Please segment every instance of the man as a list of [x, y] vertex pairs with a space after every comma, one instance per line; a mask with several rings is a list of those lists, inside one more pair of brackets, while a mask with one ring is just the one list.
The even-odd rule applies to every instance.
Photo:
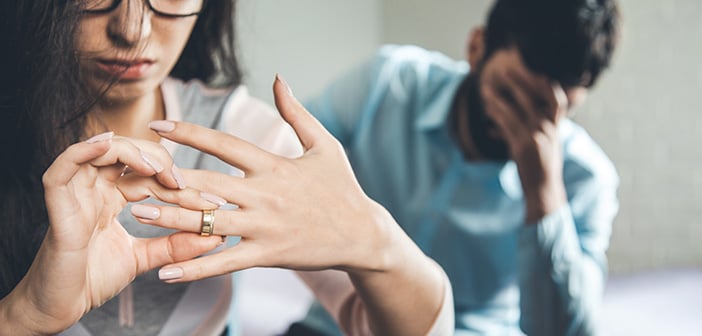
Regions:
[[[454, 290], [457, 335], [487, 334], [576, 335], [594, 334], [606, 271], [606, 250], [617, 205], [616, 191], [619, 179], [611, 162], [584, 130], [566, 117], [569, 111], [579, 104], [610, 62], [617, 38], [618, 14], [615, 0], [497, 0], [490, 12], [486, 27], [472, 32], [467, 49], [467, 63], [453, 61], [439, 54], [413, 47], [385, 46], [373, 60], [332, 84], [324, 93], [305, 105], [345, 146], [356, 175], [369, 196], [386, 207], [425, 253], [441, 264], [449, 276]], [[318, 306], [313, 306], [303, 324], [326, 334], [335, 333]]]

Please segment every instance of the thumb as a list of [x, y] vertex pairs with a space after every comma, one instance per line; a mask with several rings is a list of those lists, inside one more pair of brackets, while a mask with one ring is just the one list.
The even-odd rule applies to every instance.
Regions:
[[292, 126], [303, 146], [305, 150], [309, 150], [321, 141], [324, 141], [331, 136], [316, 118], [310, 114], [294, 96], [289, 86], [280, 75], [277, 74], [273, 86], [273, 90], [276, 107], [284, 120]]

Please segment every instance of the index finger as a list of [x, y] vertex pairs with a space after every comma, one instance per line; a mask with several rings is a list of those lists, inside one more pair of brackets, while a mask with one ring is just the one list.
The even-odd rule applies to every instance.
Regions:
[[326, 143], [326, 139], [332, 139], [333, 137], [323, 126], [294, 96], [290, 88], [280, 75], [276, 75], [273, 87], [275, 104], [284, 120], [293, 128], [305, 150], [308, 150], [319, 144]]
[[537, 109], [547, 112], [547, 117], [552, 121], [556, 121], [560, 110], [564, 107], [558, 89], [562, 90], [559, 84], [554, 83], [545, 76], [534, 72], [529, 69], [517, 49], [515, 51], [517, 60], [514, 66], [508, 68], [506, 73], [510, 80], [519, 88], [525, 90], [532, 99], [532, 106]]
[[551, 83], [547, 77], [534, 72], [527, 66], [518, 49], [512, 49], [511, 62], [512, 66], [507, 67], [506, 72], [508, 77], [522, 88], [526, 90], [529, 95], [535, 96], [542, 95], [551, 89]]
[[240, 169], [246, 173], [262, 168], [270, 166], [275, 158], [274, 155], [244, 140], [232, 135], [219, 131], [194, 124], [185, 122], [178, 122], [167, 120], [158, 120], [149, 123], [149, 127], [165, 138], [215, 156], [227, 163]]

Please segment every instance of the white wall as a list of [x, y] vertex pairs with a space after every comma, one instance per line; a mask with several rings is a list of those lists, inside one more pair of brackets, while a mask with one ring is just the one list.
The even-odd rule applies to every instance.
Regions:
[[245, 81], [253, 95], [272, 102], [271, 88], [275, 73], [280, 73], [292, 87], [297, 97], [303, 98], [318, 91], [332, 78], [372, 54], [379, 44], [381, 33], [379, 23], [379, 0], [297, 0], [293, 1], [279, 0], [239, 0], [237, 11], [238, 45], [246, 77]]
[[382, 39], [383, 43], [403, 44], [417, 44], [428, 49], [439, 50], [456, 59], [465, 59], [466, 42], [471, 29], [482, 24], [485, 14], [492, 2], [484, 0], [382, 0], [382, 7], [383, 14], [382, 19], [383, 34]]
[[620, 194], [622, 207], [615, 226], [610, 254], [612, 267], [614, 271], [633, 271], [639, 269], [684, 266], [702, 266], [702, 220], [702, 147], [702, 114], [699, 108], [699, 99], [702, 87], [702, 4], [699, 0], [622, 0], [625, 28], [622, 43], [613, 69], [602, 81], [577, 119], [588, 128], [615, 161], [622, 179]]

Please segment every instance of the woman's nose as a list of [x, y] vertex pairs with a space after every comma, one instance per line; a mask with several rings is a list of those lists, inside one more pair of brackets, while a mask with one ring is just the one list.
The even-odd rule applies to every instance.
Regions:
[[119, 47], [134, 47], [147, 40], [151, 32], [151, 13], [143, 3], [143, 1], [138, 0], [136, 1], [122, 1], [118, 8], [112, 13], [108, 27], [108, 35], [115, 45]]

